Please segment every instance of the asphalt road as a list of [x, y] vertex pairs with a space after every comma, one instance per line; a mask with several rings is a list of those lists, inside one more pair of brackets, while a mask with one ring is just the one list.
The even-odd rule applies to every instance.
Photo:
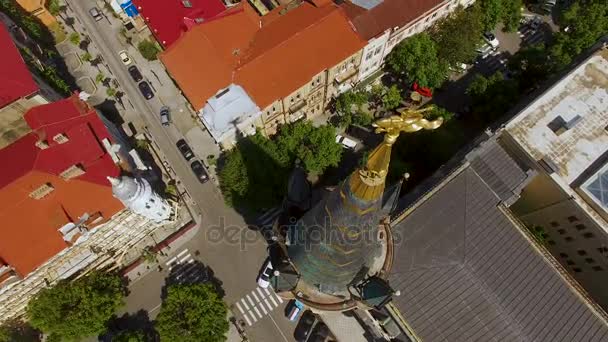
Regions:
[[[87, 30], [87, 34], [102, 54], [105, 61], [130, 101], [146, 123], [149, 131], [191, 196], [197, 205], [192, 211], [201, 215], [199, 232], [181, 250], [173, 251], [173, 255], [184, 257], [188, 255], [212, 269], [215, 277], [219, 279], [225, 292], [225, 301], [232, 306], [256, 289], [255, 279], [266, 256], [266, 244], [259, 234], [249, 229], [241, 215], [225, 205], [217, 189], [212, 182], [200, 184], [175, 146], [175, 142], [182, 137], [174, 126], [162, 126], [157, 118], [162, 103], [156, 97], [148, 101], [142, 96], [116, 53], [124, 48], [117, 37], [117, 32], [108, 24], [109, 20], [96, 21], [89, 15], [88, 10], [97, 5], [93, 0], [68, 0], [67, 2]], [[163, 271], [154, 271], [130, 286], [131, 293], [127, 299], [127, 311], [133, 313], [141, 309], [149, 311], [151, 318], [155, 316], [161, 303], [161, 290], [169, 273], [169, 267], [164, 267]], [[294, 326], [283, 317], [284, 302], [271, 311], [266, 307], [267, 314], [258, 316], [258, 320], [245, 330], [252, 341], [291, 341]], [[148, 72], [145, 65], [137, 65], [144, 74]], [[217, 228], [222, 225], [228, 229]], [[183, 253], [186, 248], [189, 252]]]

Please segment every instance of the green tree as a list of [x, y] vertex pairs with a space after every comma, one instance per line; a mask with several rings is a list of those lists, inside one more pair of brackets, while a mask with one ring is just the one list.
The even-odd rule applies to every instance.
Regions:
[[336, 100], [335, 107], [336, 112], [339, 114], [339, 126], [343, 127], [347, 127], [353, 124], [364, 126], [370, 124], [372, 120], [371, 115], [363, 110], [363, 106], [368, 102], [369, 96], [366, 92], [350, 90], [341, 94], [340, 94]]
[[85, 62], [89, 62], [93, 59], [91, 54], [89, 52], [85, 52], [81, 57], [81, 60]]
[[308, 121], [302, 121], [282, 127], [277, 138], [277, 144], [281, 153], [286, 153], [290, 161], [290, 165], [294, 163], [296, 159], [300, 159], [308, 172], [319, 174], [323, 172], [329, 166], [337, 166], [341, 158], [342, 148], [335, 140], [336, 133], [334, 127], [327, 125], [315, 127]]
[[495, 28], [498, 23], [502, 19], [504, 10], [503, 3], [505, 1], [510, 1], [508, 0], [481, 0], [475, 5], [481, 10], [482, 14], [483, 27], [484, 31], [491, 31]]
[[96, 75], [95, 81], [97, 82], [95, 83], [100, 83], [106, 78], [104, 74], [100, 72]]
[[507, 112], [518, 99], [519, 95], [519, 86], [517, 80], [505, 80], [503, 75], [498, 72], [487, 78], [478, 74], [470, 84], [466, 92], [472, 98], [473, 110], [484, 121], [489, 122], [497, 118]]
[[158, 59], [157, 58], [157, 56], [160, 51], [156, 44], [153, 42], [149, 40], [142, 40], [138, 45], [138, 49], [143, 57], [150, 61]]
[[568, 32], [559, 32], [555, 34], [553, 43], [549, 50], [551, 60], [558, 68], [562, 68], [568, 65], [577, 56], [589, 48], [608, 32], [608, 2], [601, 0], [588, 0], [584, 1], [580, 0], [575, 2], [564, 12], [560, 21], [560, 26], [569, 28]]
[[112, 97], [116, 96], [117, 92], [118, 91], [114, 88], [110, 87], [106, 89], [106, 94], [108, 97]]
[[502, 31], [509, 32], [515, 32], [519, 27], [522, 16], [522, 12], [523, 4], [522, 0], [503, 0], [503, 12], [501, 18], [504, 26]]
[[145, 334], [142, 331], [138, 330], [125, 330], [127, 331], [122, 331], [117, 334], [112, 338], [112, 342], [146, 342]]
[[6, 321], [0, 325], [0, 342], [36, 342], [40, 341], [41, 336], [40, 332], [34, 329], [26, 322], [19, 320], [14, 319]]
[[454, 117], [454, 113], [453, 113], [442, 107], [436, 106], [434, 106], [432, 111], [426, 113], [425, 117], [430, 120], [434, 120], [440, 117], [443, 118], [444, 122], [445, 123], [449, 121]]
[[229, 326], [227, 319], [227, 307], [211, 284], [194, 284], [190, 285], [173, 285], [168, 287], [167, 294], [155, 323], [156, 328], [162, 341], [181, 342], [218, 342], [225, 341]]
[[517, 78], [522, 91], [537, 87], [540, 83], [548, 78], [552, 72], [551, 65], [548, 58], [548, 53], [543, 45], [536, 45], [520, 49], [508, 62], [508, 68]]
[[382, 106], [388, 110], [392, 110], [400, 106], [402, 101], [401, 93], [399, 89], [396, 85], [392, 85], [391, 87], [387, 88], [385, 93], [381, 96]]
[[81, 41], [81, 39], [80, 35], [76, 32], [72, 32], [69, 36], [68, 38], [71, 43], [75, 45], [79, 45]]
[[58, 0], [48, 0], [46, 6], [48, 10], [53, 16], [58, 16], [61, 11], [61, 7]]
[[408, 38], [397, 45], [387, 57], [387, 64], [390, 70], [397, 75], [406, 76], [410, 82], [418, 82], [419, 86], [435, 88], [439, 87], [447, 77], [447, 72], [448, 68], [447, 64], [438, 58], [437, 46], [427, 33], [421, 33]]
[[481, 35], [483, 30], [482, 17], [481, 12], [478, 5], [466, 10], [460, 7], [446, 18], [440, 21], [435, 27], [432, 38], [436, 43], [439, 59], [451, 66], [455, 66], [461, 63], [469, 63], [475, 58], [477, 46], [481, 40]]
[[26, 310], [30, 322], [32, 326], [48, 334], [54, 334], [64, 340], [73, 340], [99, 334], [105, 331], [107, 322], [123, 303], [123, 298], [125, 293], [122, 282], [119, 276], [95, 271], [72, 282], [66, 281], [61, 281], [51, 288], [44, 289], [33, 299], [29, 303]]

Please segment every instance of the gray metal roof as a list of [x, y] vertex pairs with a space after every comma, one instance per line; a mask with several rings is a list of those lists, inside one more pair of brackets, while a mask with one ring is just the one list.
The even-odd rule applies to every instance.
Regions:
[[608, 341], [608, 327], [567, 283], [545, 258], [533, 248], [520, 232], [497, 207], [500, 199], [472, 168], [468, 167], [442, 187], [402, 221], [394, 224], [395, 246], [394, 266], [389, 279], [390, 285], [402, 295], [393, 297], [393, 301], [416, 334], [425, 341]]

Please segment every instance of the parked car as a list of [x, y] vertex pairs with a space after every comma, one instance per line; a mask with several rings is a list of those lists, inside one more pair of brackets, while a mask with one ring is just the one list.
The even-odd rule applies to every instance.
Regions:
[[101, 13], [97, 8], [98, 7], [94, 7], [89, 10], [90, 15], [97, 21], [99, 21], [103, 19], [103, 15]]
[[289, 303], [287, 307], [287, 318], [291, 321], [293, 321], [298, 320], [297, 319], [304, 308], [304, 307], [303, 303], [296, 299], [292, 299]]
[[135, 82], [138, 82], [142, 80], [143, 78], [143, 76], [135, 65], [131, 65], [128, 69], [128, 71], [130, 75]]
[[196, 175], [199, 182], [204, 183], [208, 181], [209, 177], [206, 170], [204, 166], [199, 160], [196, 160], [191, 163], [191, 168], [194, 174]]
[[127, 66], [131, 64], [132, 62], [131, 58], [130, 58], [125, 50], [122, 50], [118, 52], [118, 54], [123, 64]]
[[495, 35], [493, 33], [489, 32], [485, 32], [483, 35], [484, 40], [493, 48], [495, 49], [499, 47], [499, 42]]
[[262, 288], [267, 288], [270, 284], [270, 277], [273, 271], [273, 267], [271, 262], [269, 258], [265, 264], [263, 269], [261, 273], [259, 275], [257, 279], [258, 286]]
[[162, 106], [160, 110], [160, 120], [162, 125], [167, 126], [171, 123], [170, 110], [168, 106]]
[[346, 137], [339, 134], [337, 135], [336, 136], [336, 142], [341, 144], [344, 148], [353, 149], [357, 146], [357, 142], [351, 139]]
[[138, 87], [143, 96], [148, 100], [153, 98], [154, 96], [154, 94], [150, 86], [146, 81], [143, 81], [138, 84]]
[[177, 141], [176, 145], [182, 155], [186, 160], [187, 161], [189, 161], [194, 158], [194, 154], [184, 139], [181, 139]]
[[450, 66], [449, 68], [451, 71], [459, 73], [464, 72], [469, 68], [469, 65], [468, 65], [464, 63], [458, 63], [454, 66]]
[[487, 58], [493, 51], [494, 49], [488, 44], [484, 44], [484, 45], [476, 50], [480, 57], [483, 59]]
[[303, 314], [298, 323], [294, 331], [294, 337], [297, 342], [303, 342], [307, 341], [307, 340], [310, 335], [314, 325], [317, 321], [316, 317], [312, 311], [308, 310], [303, 313]]

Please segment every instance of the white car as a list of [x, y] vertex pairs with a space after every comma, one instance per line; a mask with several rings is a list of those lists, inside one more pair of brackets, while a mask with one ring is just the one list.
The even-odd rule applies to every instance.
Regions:
[[494, 34], [490, 32], [487, 32], [483, 34], [483, 36], [484, 40], [493, 48], [495, 49], [499, 47], [499, 42], [495, 35]]
[[263, 270], [258, 277], [257, 282], [259, 287], [263, 288], [267, 288], [270, 284], [270, 277], [273, 271], [273, 267], [270, 260], [268, 260], [265, 265]]
[[121, 60], [124, 65], [130, 65], [132, 62], [131, 58], [130, 58], [125, 50], [123, 50], [118, 53], [118, 54]]
[[337, 136], [336, 134], [336, 142], [341, 144], [344, 147], [350, 149], [355, 149], [356, 145], [357, 147], [357, 142], [344, 136], [338, 134]]
[[484, 46], [477, 49], [478, 54], [480, 55], [482, 59], [484, 59], [488, 57], [494, 50], [490, 45], [486, 44]]

